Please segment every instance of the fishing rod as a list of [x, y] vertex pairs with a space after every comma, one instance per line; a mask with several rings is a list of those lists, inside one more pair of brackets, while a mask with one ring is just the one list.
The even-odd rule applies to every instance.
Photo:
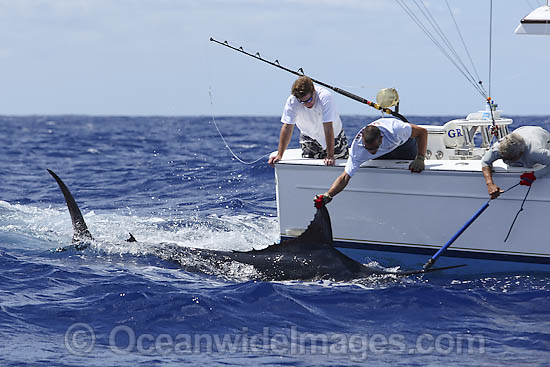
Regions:
[[[313, 82], [328, 88], [335, 92], [379, 110], [396, 117], [407, 123], [407, 119], [396, 111], [383, 107], [378, 104], [340, 88], [336, 87], [330, 85], [312, 78]], [[235, 47], [231, 45], [226, 41], [222, 42], [210, 37], [210, 41], [211, 41], [254, 58], [293, 74], [299, 76], [305, 76], [304, 72], [302, 68], [299, 68], [297, 72], [281, 65], [278, 60], [272, 61], [267, 60], [261, 57], [260, 53], [252, 54], [247, 52], [241, 47]]]

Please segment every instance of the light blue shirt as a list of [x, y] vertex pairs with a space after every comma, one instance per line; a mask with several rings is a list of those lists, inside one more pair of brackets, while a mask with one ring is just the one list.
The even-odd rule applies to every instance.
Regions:
[[[538, 163], [548, 166], [546, 168], [537, 172], [537, 176], [544, 176], [550, 172], [550, 133], [538, 126], [524, 126], [512, 131], [524, 139], [526, 146], [525, 150], [518, 161], [513, 162], [502, 160], [507, 164], [513, 166], [531, 168]], [[497, 160], [502, 158], [499, 151], [500, 142], [495, 144], [486, 152], [481, 161], [482, 167], [488, 166], [492, 167], [492, 163]]]

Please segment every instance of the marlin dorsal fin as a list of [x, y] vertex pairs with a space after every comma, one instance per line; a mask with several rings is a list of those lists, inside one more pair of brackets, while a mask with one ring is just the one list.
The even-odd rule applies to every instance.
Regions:
[[71, 216], [73, 227], [73, 243], [88, 240], [93, 240], [92, 236], [88, 229], [80, 210], [73, 196], [67, 187], [61, 179], [52, 171], [48, 169], [48, 171], [57, 182], [65, 198], [68, 209]]

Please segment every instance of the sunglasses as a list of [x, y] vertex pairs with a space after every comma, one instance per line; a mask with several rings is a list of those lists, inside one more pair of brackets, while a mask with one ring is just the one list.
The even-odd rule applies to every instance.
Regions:
[[310, 98], [306, 100], [302, 101], [303, 100], [298, 99], [301, 104], [306, 104], [311, 102], [313, 98], [313, 93], [312, 93]]

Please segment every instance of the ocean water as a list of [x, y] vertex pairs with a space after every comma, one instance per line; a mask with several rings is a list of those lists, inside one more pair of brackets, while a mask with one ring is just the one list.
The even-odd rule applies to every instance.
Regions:
[[[0, 366], [162, 366], [192, 364], [215, 366], [346, 366], [351, 365], [390, 366], [550, 366], [550, 273], [455, 277], [443, 274], [395, 279], [375, 279], [346, 283], [324, 282], [262, 282], [252, 280], [249, 270], [238, 267], [217, 275], [190, 273], [152, 256], [150, 247], [161, 242], [223, 250], [261, 248], [278, 241], [274, 175], [265, 158], [254, 164], [241, 164], [229, 153], [209, 117], [177, 117], [3, 116], [0, 125]], [[231, 148], [245, 161], [252, 161], [276, 149], [280, 126], [277, 117], [220, 117], [215, 120]], [[86, 251], [54, 252], [56, 248], [70, 244], [72, 235], [71, 221], [59, 188], [45, 169], [53, 169], [71, 189], [96, 240]], [[371, 117], [343, 116], [348, 139]], [[515, 117], [515, 125], [536, 124], [549, 129], [550, 117]], [[441, 123], [448, 117], [411, 117], [411, 123]], [[137, 243], [124, 242], [130, 232], [138, 239]], [[291, 146], [297, 146], [296, 132]]]

